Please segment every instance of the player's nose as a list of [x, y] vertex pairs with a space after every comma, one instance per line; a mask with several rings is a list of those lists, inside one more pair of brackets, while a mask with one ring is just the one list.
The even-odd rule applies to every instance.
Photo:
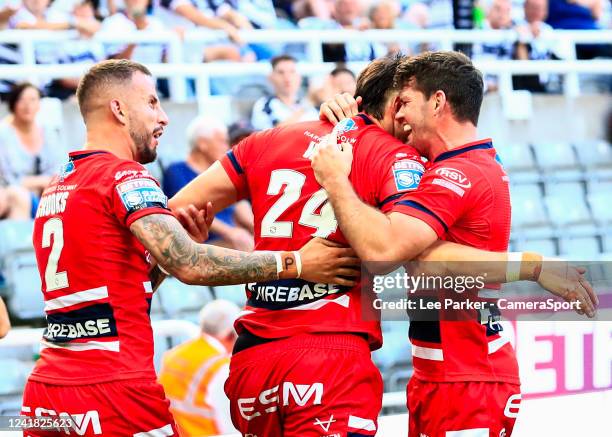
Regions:
[[169, 119], [167, 115], [160, 105], [158, 119], [158, 123], [164, 126], [168, 125], [169, 121]]

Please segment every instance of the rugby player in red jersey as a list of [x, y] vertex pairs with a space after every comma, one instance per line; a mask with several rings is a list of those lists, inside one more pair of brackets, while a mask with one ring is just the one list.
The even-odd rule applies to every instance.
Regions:
[[155, 160], [158, 140], [168, 122], [157, 96], [154, 80], [145, 66], [126, 60], [111, 60], [94, 65], [81, 80], [77, 94], [80, 108], [87, 128], [87, 143], [83, 151], [70, 153], [67, 163], [43, 193], [34, 224], [33, 241], [42, 282], [47, 326], [43, 336], [41, 355], [25, 387], [22, 413], [32, 418], [31, 425], [66, 426], [63, 430], [31, 429], [24, 432], [30, 436], [73, 435], [138, 436], [169, 436], [177, 434], [162, 387], [157, 383], [153, 363], [153, 337], [149, 312], [154, 285], [149, 276], [151, 257], [178, 279], [191, 284], [230, 284], [296, 277], [339, 284], [353, 284], [345, 267], [357, 263], [350, 250], [317, 241], [298, 252], [256, 252], [252, 254], [194, 243], [166, 206], [167, 200], [156, 181], [141, 164]]
[[[457, 52], [436, 52], [421, 54], [402, 61], [395, 78], [399, 91], [396, 119], [408, 135], [408, 142], [431, 161], [417, 189], [398, 198], [387, 215], [363, 202], [352, 186], [351, 143], [338, 147], [334, 136], [317, 147], [311, 159], [317, 179], [328, 192], [341, 230], [362, 260], [400, 264], [415, 258], [439, 239], [496, 252], [507, 251], [510, 228], [510, 201], [507, 176], [497, 161], [491, 140], [477, 140], [476, 127], [483, 95], [482, 76], [467, 57]], [[410, 424], [409, 435], [435, 437], [450, 436], [477, 437], [511, 435], [520, 401], [518, 368], [512, 347], [491, 324], [483, 323], [475, 310], [471, 320], [451, 321], [443, 319], [411, 322], [410, 335], [413, 346], [414, 374], [407, 389]], [[593, 317], [596, 298], [586, 280], [579, 275], [571, 283], [576, 288], [551, 290], [569, 300], [581, 299], [582, 311]], [[534, 256], [520, 264], [534, 280], [544, 273], [541, 257]], [[507, 259], [506, 253], [500, 253], [487, 259]]]
[[[234, 424], [242, 433], [266, 436], [374, 435], [382, 397], [379, 371], [373, 367], [368, 348], [379, 348], [381, 341], [379, 323], [364, 320], [360, 288], [346, 289], [331, 288], [324, 284], [310, 284], [303, 281], [276, 281], [250, 285], [247, 290], [247, 305], [236, 325], [239, 335], [226, 388], [230, 401]], [[256, 227], [256, 249], [298, 248], [315, 235], [343, 242], [325, 193], [314, 180], [309, 161], [313, 147], [333, 128], [328, 122], [309, 122], [291, 125], [255, 134], [243, 141], [223, 159], [184, 188], [169, 203], [172, 208], [193, 204], [201, 208], [209, 200], [217, 211], [240, 199], [249, 198], [253, 205]], [[336, 129], [342, 140], [354, 144], [355, 153], [350, 180], [358, 195], [368, 204], [388, 212], [395, 200], [416, 188], [424, 170], [422, 162], [415, 150], [388, 134], [395, 132], [394, 124], [396, 91], [390, 86], [401, 56], [377, 59], [363, 71], [358, 79], [357, 92], [364, 97], [364, 113], [344, 122]], [[473, 256], [490, 253], [450, 243], [443, 243], [428, 251], [427, 259], [466, 260]]]

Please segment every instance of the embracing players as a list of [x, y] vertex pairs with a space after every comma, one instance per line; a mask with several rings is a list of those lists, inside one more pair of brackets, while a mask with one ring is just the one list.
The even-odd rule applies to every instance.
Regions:
[[[24, 433], [30, 436], [49, 436], [63, 434], [119, 436], [169, 436], [177, 434], [162, 387], [157, 383], [153, 363], [153, 336], [149, 314], [151, 298], [159, 277], [159, 269], [151, 270], [152, 257], [166, 270], [184, 282], [195, 284], [230, 284], [302, 277], [309, 280], [347, 285], [354, 284], [346, 267], [357, 263], [350, 250], [317, 241], [295, 252], [257, 252], [250, 254], [194, 242], [166, 206], [167, 200], [156, 181], [141, 164], [155, 160], [158, 139], [168, 122], [157, 96], [154, 80], [146, 66], [126, 60], [112, 60], [96, 64], [82, 78], [77, 93], [79, 104], [87, 129], [87, 143], [84, 150], [71, 153], [62, 171], [44, 191], [35, 219], [33, 241], [43, 286], [47, 327], [43, 335], [41, 355], [25, 387], [22, 411], [24, 416], [39, 417], [31, 422], [66, 425], [64, 430], [30, 429]], [[61, 419], [43, 423], [41, 416]], [[204, 216], [196, 217], [203, 226]]]
[[[342, 288], [299, 280], [252, 283], [247, 290], [247, 305], [236, 326], [239, 336], [231, 363], [230, 376], [226, 385], [234, 424], [243, 434], [263, 436], [370, 436], [375, 434], [382, 396], [381, 376], [371, 360], [369, 351], [381, 345], [380, 326], [362, 305], [361, 293], [368, 287]], [[201, 208], [210, 200], [216, 211], [247, 197], [252, 202], [256, 225], [255, 236], [257, 249], [297, 249], [315, 236], [341, 242], [345, 241], [325, 191], [316, 182], [309, 162], [314, 150], [323, 137], [332, 131], [331, 123], [318, 121], [290, 125], [254, 134], [240, 143], [220, 161], [189, 184], [169, 202], [172, 209], [192, 204]], [[352, 144], [354, 152], [349, 180], [358, 197], [369, 205], [389, 214], [399, 198], [416, 189], [426, 167], [417, 151], [391, 135], [405, 139], [404, 131], [395, 123], [397, 90], [393, 88], [393, 77], [404, 58], [391, 57], [374, 60], [358, 78], [357, 94], [363, 97], [363, 113], [340, 124], [335, 130], [341, 142]], [[486, 259], [498, 255], [444, 241], [427, 250], [427, 260], [469, 260], [479, 257]], [[504, 261], [504, 269], [498, 276], [504, 279], [506, 254], [499, 254], [498, 260]], [[364, 231], [375, 237], [379, 229], [372, 226]], [[563, 279], [559, 279], [552, 287], [560, 287]], [[533, 272], [525, 272], [523, 278], [531, 277]], [[412, 238], [407, 232], [402, 238]]]
[[[497, 159], [491, 139], [478, 140], [476, 130], [483, 94], [482, 76], [465, 55], [455, 52], [427, 52], [404, 60], [399, 64], [395, 78], [399, 93], [396, 118], [410, 145], [428, 159], [429, 163], [417, 189], [395, 198], [386, 215], [363, 202], [360, 193], [352, 188], [351, 143], [338, 149], [335, 136], [318, 147], [312, 159], [317, 179], [327, 191], [341, 230], [362, 260], [401, 264], [416, 257], [438, 240], [451, 241], [495, 252], [507, 251], [510, 229], [510, 199], [507, 176]], [[413, 354], [414, 374], [408, 386], [409, 436], [439, 437], [443, 436], [488, 437], [509, 436], [513, 428], [520, 400], [518, 367], [513, 349], [508, 340], [499, 334], [499, 324], [492, 324], [474, 309], [470, 318], [459, 321], [445, 319], [442, 310], [434, 320], [411, 321], [410, 332]], [[572, 282], [552, 292], [572, 301], [580, 300], [582, 312], [592, 317], [597, 300], [589, 284], [578, 274]], [[520, 270], [538, 280], [551, 265], [542, 263], [541, 257], [524, 254]], [[491, 261], [507, 255], [500, 253], [490, 255]], [[469, 292], [477, 301], [478, 289]], [[353, 147], [353, 163], [357, 158], [357, 149]]]

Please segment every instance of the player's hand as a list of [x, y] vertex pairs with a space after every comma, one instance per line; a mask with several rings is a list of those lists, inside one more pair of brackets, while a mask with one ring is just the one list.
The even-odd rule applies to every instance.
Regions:
[[568, 262], [563, 260], [545, 260], [542, 264], [542, 269], [537, 282], [542, 287], [551, 293], [562, 298], [568, 302], [580, 302], [580, 309], [575, 310], [579, 314], [585, 314], [591, 318], [595, 316], [595, 309], [599, 303], [598, 299], [591, 285], [584, 277], [585, 268], [573, 266]]
[[322, 138], [315, 148], [311, 157], [311, 165], [314, 170], [316, 179], [322, 187], [326, 188], [329, 183], [335, 179], [340, 178], [346, 178], [350, 175], [353, 157], [351, 144], [347, 143], [337, 144], [337, 135], [334, 129], [332, 133]]
[[314, 238], [301, 248], [299, 252], [302, 262], [302, 267], [301, 278], [311, 282], [335, 284], [345, 286], [355, 286], [360, 276], [360, 261], [356, 254], [351, 248], [320, 238]]
[[209, 201], [204, 209], [199, 210], [192, 204], [185, 208], [179, 208], [174, 211], [179, 221], [189, 234], [192, 239], [197, 243], [202, 243], [208, 239], [208, 231], [214, 218], [212, 207], [212, 203]]
[[327, 120], [335, 125], [340, 121], [347, 118], [350, 118], [358, 114], [360, 105], [362, 101], [361, 95], [355, 98], [349, 93], [343, 93], [341, 94], [336, 94], [334, 98], [326, 101], [321, 105], [320, 109], [319, 118], [324, 121]]

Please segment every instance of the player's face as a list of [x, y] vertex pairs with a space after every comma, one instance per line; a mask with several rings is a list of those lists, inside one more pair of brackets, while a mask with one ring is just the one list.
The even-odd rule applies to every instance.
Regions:
[[129, 134], [134, 144], [134, 159], [138, 162], [143, 164], [151, 162], [155, 160], [157, 153], [158, 139], [163, 133], [164, 128], [168, 123], [168, 118], [161, 106], [156, 92], [154, 78], [139, 72], [135, 72], [132, 79], [131, 90], [130, 109], [128, 114], [129, 124]]
[[414, 147], [423, 155], [426, 151], [430, 130], [431, 108], [431, 104], [430, 99], [426, 99], [424, 94], [409, 84], [400, 91], [398, 98], [398, 108], [395, 119], [397, 127], [396, 128], [406, 136], [405, 142]]
[[33, 122], [40, 108], [40, 95], [37, 89], [30, 87], [26, 87], [21, 93], [16, 103], [14, 113], [15, 118], [19, 119], [20, 121], [29, 123]]

